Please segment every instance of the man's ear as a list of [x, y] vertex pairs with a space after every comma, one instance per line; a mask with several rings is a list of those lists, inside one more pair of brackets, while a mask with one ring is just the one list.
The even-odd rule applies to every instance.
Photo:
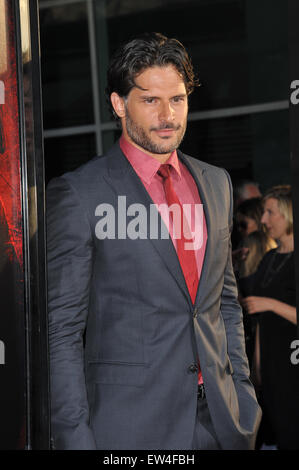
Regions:
[[110, 97], [111, 102], [114, 110], [118, 117], [121, 118], [125, 117], [126, 112], [125, 111], [125, 105], [124, 98], [120, 97], [116, 92], [113, 92]]

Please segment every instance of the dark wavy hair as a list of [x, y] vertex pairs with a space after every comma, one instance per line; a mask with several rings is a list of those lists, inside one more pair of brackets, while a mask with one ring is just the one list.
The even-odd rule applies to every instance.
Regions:
[[133, 87], [137, 86], [134, 79], [145, 70], [150, 67], [157, 66], [161, 67], [171, 65], [175, 67], [185, 83], [187, 94], [190, 95], [195, 87], [199, 85], [194, 73], [192, 64], [187, 52], [183, 45], [176, 39], [168, 38], [160, 33], [154, 32], [150, 33], [146, 33], [123, 44], [112, 56], [107, 74], [107, 80], [106, 97], [114, 116], [117, 117], [114, 112], [111, 105], [110, 98], [111, 94], [115, 92], [123, 98], [127, 97]]
[[238, 206], [236, 211], [237, 213], [250, 218], [254, 220], [257, 224], [258, 230], [263, 230], [263, 223], [262, 225], [261, 220], [263, 213], [263, 207], [262, 198], [260, 197], [254, 197], [256, 198], [251, 198], [247, 199], [244, 201]]

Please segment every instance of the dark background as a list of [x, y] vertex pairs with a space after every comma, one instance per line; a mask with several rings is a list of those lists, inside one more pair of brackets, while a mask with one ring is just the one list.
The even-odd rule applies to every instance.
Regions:
[[[75, 167], [110, 147], [119, 136], [107, 107], [104, 94], [106, 82], [106, 71], [110, 55], [120, 42], [144, 31], [159, 31], [182, 42], [190, 53], [201, 87], [190, 97], [190, 120], [181, 149], [195, 157], [227, 169], [234, 183], [239, 179], [248, 178], [259, 182], [262, 190], [279, 183], [290, 183], [288, 46], [288, 2], [284, 0], [199, 0], [125, 0], [94, 0], [92, 19], [84, 1], [71, 4], [51, 7], [49, 2], [40, 1], [40, 18], [46, 175], [46, 180]], [[254, 111], [251, 106], [274, 105], [274, 110]], [[97, 144], [97, 136], [93, 126], [100, 131], [102, 143], [101, 148]], [[91, 43], [90, 24], [94, 27], [94, 36]], [[96, 86], [99, 96], [98, 100], [92, 91]], [[232, 107], [234, 111], [234, 116], [226, 115]], [[202, 112], [212, 112], [212, 116], [205, 116]], [[96, 119], [98, 105], [100, 118]]]

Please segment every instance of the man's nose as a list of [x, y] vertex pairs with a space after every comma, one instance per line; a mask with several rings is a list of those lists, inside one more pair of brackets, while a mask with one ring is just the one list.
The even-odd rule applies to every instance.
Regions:
[[160, 106], [159, 115], [159, 119], [162, 121], [171, 122], [174, 118], [174, 111], [170, 103], [164, 103], [162, 102]]
[[261, 218], [261, 223], [265, 224], [266, 222], [266, 214], [264, 213]]

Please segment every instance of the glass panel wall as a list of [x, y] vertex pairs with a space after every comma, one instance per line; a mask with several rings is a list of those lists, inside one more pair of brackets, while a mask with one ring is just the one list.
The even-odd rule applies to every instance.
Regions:
[[56, 137], [45, 139], [45, 154], [51, 156], [51, 158], [46, 159], [45, 171], [46, 177], [46, 183], [48, 183], [49, 175], [54, 174], [52, 173], [62, 174], [68, 171], [72, 171], [81, 164], [87, 162], [90, 158], [96, 154], [96, 146], [94, 134], [85, 134], [81, 135], [73, 135], [62, 137]]
[[[288, 119], [288, 84], [287, 3], [283, 0], [262, 0], [255, 2], [248, 0], [135, 0], [72, 0], [40, 0], [41, 36], [46, 149], [45, 153], [49, 179], [68, 167], [75, 167], [64, 152], [64, 140], [61, 136], [86, 135], [86, 147], [72, 145], [73, 161], [77, 165], [107, 150], [119, 136], [119, 132], [109, 110], [105, 93], [107, 68], [111, 54], [120, 43], [137, 34], [147, 31], [159, 31], [166, 35], [179, 39], [189, 50], [201, 87], [190, 96], [189, 126], [181, 148], [195, 157], [226, 168], [234, 181], [242, 177], [255, 179], [264, 187], [276, 182], [289, 180]], [[66, 162], [56, 167], [48, 162], [53, 156], [50, 138], [57, 137], [57, 156]], [[89, 137], [93, 132], [95, 148], [89, 146]], [[260, 160], [276, 162], [269, 167]]]
[[87, 21], [86, 2], [79, 3], [69, 4], [42, 9], [40, 13], [40, 26], [42, 50], [42, 70], [43, 92], [44, 129], [67, 127], [94, 122], [90, 64], [88, 26]]

